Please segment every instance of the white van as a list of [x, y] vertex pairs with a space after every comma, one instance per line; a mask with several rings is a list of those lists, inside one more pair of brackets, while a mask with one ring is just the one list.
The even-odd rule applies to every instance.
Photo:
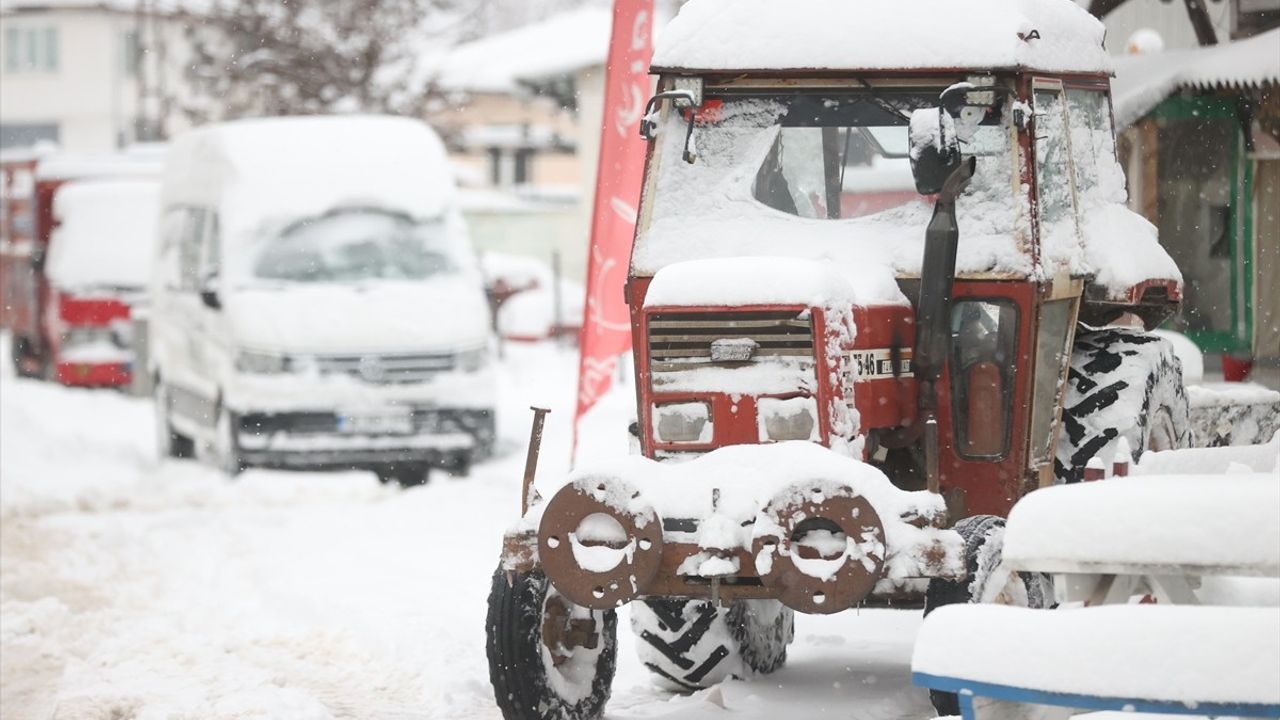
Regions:
[[450, 168], [438, 136], [422, 122], [392, 117], [312, 117], [238, 121], [196, 129], [172, 142], [163, 183], [161, 237], [153, 275], [149, 367], [153, 376], [162, 456], [189, 456], [202, 449], [229, 473], [250, 465], [301, 467], [367, 467], [403, 483], [421, 482], [432, 465], [464, 473], [470, 463], [489, 454], [494, 442], [494, 396], [489, 313], [481, 274], [458, 211]]

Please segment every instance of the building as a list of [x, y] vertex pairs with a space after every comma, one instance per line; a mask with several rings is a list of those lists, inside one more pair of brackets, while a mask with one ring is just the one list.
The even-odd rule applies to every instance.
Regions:
[[589, 6], [460, 45], [444, 53], [422, 53], [416, 81], [439, 91], [444, 99], [425, 118], [442, 133], [457, 169], [473, 241], [481, 251], [530, 256], [549, 263], [557, 256], [567, 278], [584, 278], [592, 195], [602, 113], [603, 69], [613, 20], [607, 6]]
[[1213, 360], [1225, 355], [1224, 373], [1231, 377], [1233, 367], [1253, 362], [1256, 376], [1280, 372], [1280, 28], [1247, 39], [1208, 47], [1171, 50], [1118, 58], [1113, 89], [1119, 153], [1129, 184], [1130, 206], [1158, 226], [1161, 240], [1184, 273], [1185, 290], [1182, 310], [1170, 324], [1193, 339]]
[[136, 142], [160, 139], [185, 126], [175, 98], [182, 90], [183, 31], [157, 7], [157, 0], [0, 0], [0, 149], [21, 148], [47, 140], [72, 153], [105, 153]]

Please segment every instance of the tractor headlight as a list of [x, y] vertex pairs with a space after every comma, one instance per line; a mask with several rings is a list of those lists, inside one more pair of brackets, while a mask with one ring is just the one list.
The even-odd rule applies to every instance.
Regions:
[[798, 440], [813, 441], [819, 440], [815, 399], [811, 397], [798, 397], [789, 399], [761, 398], [757, 401], [758, 436], [761, 442]]
[[659, 441], [665, 443], [690, 443], [709, 444], [713, 437], [713, 426], [711, 421], [709, 404], [703, 402], [681, 402], [657, 405], [653, 409], [652, 422], [654, 434]]
[[464, 372], [475, 372], [480, 370], [488, 365], [490, 357], [489, 347], [485, 345], [480, 347], [458, 352], [456, 358], [456, 365], [458, 369]]
[[235, 370], [245, 373], [267, 375], [284, 373], [289, 371], [289, 359], [284, 355], [252, 351], [241, 350], [235, 355]]

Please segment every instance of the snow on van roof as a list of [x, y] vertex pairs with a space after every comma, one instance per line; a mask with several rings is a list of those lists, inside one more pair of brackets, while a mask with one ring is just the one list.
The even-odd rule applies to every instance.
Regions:
[[105, 154], [78, 154], [54, 153], [40, 156], [35, 173], [38, 179], [54, 179], [63, 180], [98, 177], [160, 177], [163, 165], [163, 154], [150, 151], [136, 153], [127, 151], [123, 153]]
[[48, 261], [48, 275], [56, 286], [63, 289], [120, 288], [140, 289], [147, 286], [159, 217], [159, 181], [146, 179], [75, 180], [59, 188], [54, 196], [53, 211], [59, 223], [53, 234]]
[[1110, 59], [1103, 47], [1104, 25], [1070, 0], [797, 0], [690, 0], [663, 32], [651, 62], [655, 71], [808, 70], [997, 70], [1032, 69], [1060, 72], [1109, 73]]
[[270, 217], [289, 219], [319, 214], [339, 206], [379, 207], [424, 218], [441, 216], [448, 208], [454, 192], [452, 172], [439, 137], [430, 127], [414, 119], [385, 116], [343, 116], [335, 117], [292, 117], [244, 120], [198, 128], [174, 140], [165, 171], [164, 205], [191, 204], [218, 208], [225, 232], [236, 232]]

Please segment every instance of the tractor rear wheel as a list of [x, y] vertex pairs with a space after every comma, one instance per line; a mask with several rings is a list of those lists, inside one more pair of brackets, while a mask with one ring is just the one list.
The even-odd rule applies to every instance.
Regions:
[[[937, 578], [930, 580], [926, 594], [924, 611], [925, 617], [938, 607], [961, 603], [991, 603], [1033, 608], [1049, 608], [1054, 602], [1052, 582], [1048, 576], [1038, 573], [1022, 573], [1009, 571], [1002, 562], [1003, 539], [1005, 520], [997, 516], [981, 515], [962, 519], [953, 527], [965, 541], [966, 576], [957, 582]], [[954, 693], [931, 690], [930, 697], [938, 716], [961, 715], [957, 697]]]
[[1191, 432], [1189, 404], [1183, 383], [1181, 365], [1170, 342], [1160, 337], [1137, 329], [1112, 327], [1097, 329], [1081, 326], [1077, 333], [1070, 366], [1055, 460], [1055, 474], [1058, 482], [1080, 482], [1086, 464], [1097, 455], [1109, 464], [1121, 438], [1127, 441], [1135, 462], [1144, 450], [1166, 450], [1191, 446]]
[[541, 571], [507, 573], [498, 567], [493, 576], [486, 623], [488, 660], [495, 699], [506, 720], [593, 720], [602, 717], [616, 669], [616, 612], [584, 609], [569, 602], [557, 593]]
[[787, 646], [794, 638], [794, 612], [775, 600], [742, 600], [731, 603], [727, 608], [718, 608], [708, 601], [682, 598], [657, 598], [633, 603], [631, 607], [632, 628], [638, 639], [637, 648], [642, 662], [659, 678], [660, 684], [677, 691], [689, 691], [710, 686], [729, 678], [774, 672], [785, 663]]

